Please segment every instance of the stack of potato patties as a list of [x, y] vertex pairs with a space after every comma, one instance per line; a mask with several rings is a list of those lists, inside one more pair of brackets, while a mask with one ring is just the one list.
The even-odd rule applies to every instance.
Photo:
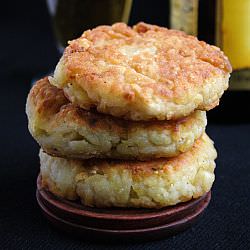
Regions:
[[219, 99], [227, 88], [231, 67], [227, 58], [219, 48], [209, 45], [181, 32], [143, 23], [130, 27], [122, 23], [118, 23], [111, 26], [100, 26], [92, 30], [85, 31], [81, 37], [70, 42], [56, 68], [53, 76], [39, 80], [30, 91], [27, 101], [26, 110], [29, 122], [29, 131], [41, 146], [40, 155], [42, 186], [55, 195], [71, 200], [80, 200], [84, 205], [102, 207], [122, 207], [159, 208], [183, 202], [202, 196], [210, 190], [213, 183], [216, 153], [213, 143], [205, 133], [206, 121], [206, 111], [218, 105]]

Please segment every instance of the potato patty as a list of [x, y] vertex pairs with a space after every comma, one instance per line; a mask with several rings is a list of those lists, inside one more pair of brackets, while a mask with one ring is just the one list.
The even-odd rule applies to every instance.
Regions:
[[205, 111], [196, 111], [187, 117], [174, 121], [139, 121], [141, 122], [123, 120], [106, 115], [86, 111], [70, 103], [64, 95], [63, 91], [50, 84], [46, 77], [36, 83], [32, 89], [28, 97], [26, 110], [29, 118], [29, 129], [31, 133], [45, 151], [51, 155], [69, 158], [75, 158], [86, 159], [95, 157], [102, 158], [138, 159], [143, 160], [155, 158], [175, 156], [190, 149], [194, 143], [202, 134], [205, 130], [207, 121]]
[[228, 86], [229, 75], [232, 70], [231, 66], [227, 58], [219, 48], [207, 44], [192, 36], [189, 36], [182, 32], [144, 23], [139, 23], [132, 28], [123, 23], [117, 23], [111, 26], [100, 26], [92, 30], [85, 31], [81, 37], [70, 42], [56, 68], [53, 77], [50, 78], [50, 82], [59, 88], [63, 89], [70, 101], [86, 109], [96, 108], [98, 112], [105, 113], [130, 120], [169, 120], [187, 116], [195, 110], [209, 110], [218, 105], [220, 97]]
[[174, 205], [180, 202], [184, 202], [201, 196], [210, 190], [215, 178], [214, 174], [215, 160], [217, 154], [212, 142], [205, 133], [201, 138], [197, 140], [192, 149], [176, 157], [167, 159], [162, 158], [145, 162], [117, 160], [69, 160], [50, 156], [41, 150], [40, 155], [42, 183], [43, 187], [47, 189], [55, 195], [71, 200], [80, 199], [84, 205], [100, 207], [126, 207], [149, 208], [160, 208], [166, 206]]

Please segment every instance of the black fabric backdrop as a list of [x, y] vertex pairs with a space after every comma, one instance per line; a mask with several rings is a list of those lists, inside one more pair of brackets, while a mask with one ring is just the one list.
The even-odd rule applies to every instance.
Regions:
[[[26, 97], [30, 87], [30, 82], [33, 77], [48, 71], [54, 67], [58, 58], [46, 8], [45, 1], [8, 1], [1, 4], [0, 27], [1, 34], [0, 45], [0, 68], [1, 76], [0, 109], [1, 129], [0, 152], [0, 249], [112, 249], [239, 249], [250, 249], [250, 213], [249, 204], [250, 172], [250, 123], [234, 124], [210, 123], [207, 129], [208, 133], [215, 141], [219, 156], [217, 160], [216, 181], [213, 187], [212, 200], [202, 219], [190, 230], [171, 238], [155, 242], [131, 244], [106, 244], [90, 243], [83, 240], [76, 239], [55, 230], [49, 225], [41, 213], [35, 199], [36, 177], [39, 171], [38, 146], [28, 133], [26, 117], [24, 111]], [[150, 11], [150, 7], [139, 0], [135, 3], [144, 7], [132, 11], [132, 22], [140, 20], [162, 24], [166, 21], [161, 13], [164, 5], [163, 1], [158, 1], [158, 10]]]

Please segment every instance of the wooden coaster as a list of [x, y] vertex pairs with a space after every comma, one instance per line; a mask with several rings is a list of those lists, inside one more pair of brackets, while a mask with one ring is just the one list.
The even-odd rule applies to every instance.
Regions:
[[37, 181], [37, 192], [36, 194], [38, 203], [47, 219], [55, 226], [60, 229], [74, 235], [77, 235], [84, 239], [91, 240], [150, 240], [164, 238], [182, 231], [191, 226], [198, 218], [209, 204], [211, 197], [211, 191], [198, 199], [194, 199], [188, 202], [177, 204], [177, 205], [161, 209], [105, 208], [94, 208], [85, 206], [75, 201], [74, 202], [59, 198], [41, 187], [41, 178], [39, 174]]

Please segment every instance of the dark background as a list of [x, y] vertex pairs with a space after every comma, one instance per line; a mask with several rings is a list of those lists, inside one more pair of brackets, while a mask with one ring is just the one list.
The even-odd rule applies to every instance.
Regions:
[[[0, 71], [1, 75], [0, 104], [1, 133], [0, 150], [0, 249], [93, 249], [98, 248], [113, 249], [160, 249], [164, 248], [171, 249], [250, 249], [250, 217], [249, 200], [250, 178], [250, 123], [246, 122], [219, 123], [211, 119], [207, 130], [209, 134], [215, 141], [219, 156], [217, 160], [216, 181], [213, 187], [212, 200], [202, 219], [191, 229], [174, 237], [160, 241], [146, 243], [128, 244], [105, 244], [89, 243], [83, 240], [76, 239], [55, 230], [49, 225], [41, 213], [35, 199], [36, 177], [39, 171], [38, 146], [28, 133], [26, 116], [24, 112], [26, 97], [30, 88], [31, 79], [50, 71], [56, 64], [58, 57], [47, 11], [45, 1], [1, 1], [0, 28], [1, 33], [0, 46]], [[140, 20], [163, 25], [167, 22], [164, 14], [166, 1], [148, 1], [136, 0], [136, 5], [132, 12], [132, 23]]]

